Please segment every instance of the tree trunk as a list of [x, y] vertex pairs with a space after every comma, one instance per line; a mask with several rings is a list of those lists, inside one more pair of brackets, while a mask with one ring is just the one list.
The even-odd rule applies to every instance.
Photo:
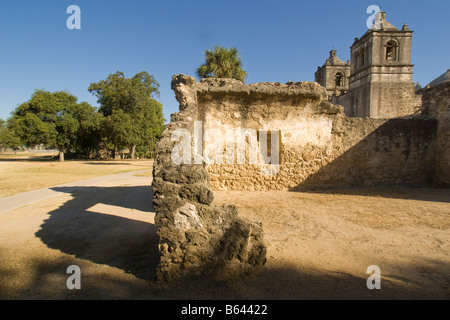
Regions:
[[62, 162], [64, 161], [64, 151], [60, 149], [59, 154], [59, 161]]
[[134, 160], [135, 159], [135, 155], [136, 145], [132, 145], [130, 149], [130, 154], [131, 160]]
[[113, 159], [116, 160], [120, 159], [120, 156], [118, 150], [117, 143], [115, 143], [114, 146], [114, 150]]
[[153, 159], [154, 157], [154, 153], [153, 140], [153, 136], [151, 136], [150, 141], [150, 158]]

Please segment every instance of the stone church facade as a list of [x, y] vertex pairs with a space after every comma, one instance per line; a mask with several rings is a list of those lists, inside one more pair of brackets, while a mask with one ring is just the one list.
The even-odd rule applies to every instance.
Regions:
[[412, 80], [413, 68], [411, 62], [412, 32], [405, 23], [401, 30], [386, 21], [386, 12], [380, 12], [377, 16], [377, 23], [360, 38], [356, 38], [350, 49], [350, 61], [345, 63], [338, 58], [335, 50], [330, 51], [330, 56], [322, 67], [319, 67], [315, 75], [315, 81], [327, 89], [329, 99], [332, 103], [344, 106], [345, 114], [350, 117], [391, 118], [414, 114], [416, 109], [421, 105], [420, 97], [415, 92], [415, 86]]

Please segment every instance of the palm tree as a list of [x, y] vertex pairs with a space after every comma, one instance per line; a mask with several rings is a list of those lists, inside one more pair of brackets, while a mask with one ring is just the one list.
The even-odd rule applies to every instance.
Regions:
[[234, 47], [228, 49], [224, 47], [216, 45], [213, 51], [209, 50], [205, 50], [205, 63], [197, 69], [197, 75], [201, 78], [231, 78], [239, 80], [243, 82], [246, 76], [247, 76], [247, 72], [242, 69], [242, 63], [240, 59], [238, 54], [238, 50]]

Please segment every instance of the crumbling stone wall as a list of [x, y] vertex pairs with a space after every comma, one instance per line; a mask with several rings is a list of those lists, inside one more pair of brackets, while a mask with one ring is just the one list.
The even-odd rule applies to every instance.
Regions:
[[[194, 84], [198, 100], [198, 118], [202, 124], [203, 132], [213, 130], [222, 137], [227, 137], [227, 130], [241, 128], [248, 130], [271, 132], [275, 131], [279, 132], [279, 162], [272, 174], [261, 174], [261, 169], [268, 166], [262, 162], [256, 163], [249, 161], [249, 141], [247, 141], [245, 163], [226, 162], [226, 150], [220, 163], [216, 161], [207, 165], [206, 169], [210, 176], [212, 188], [220, 190], [302, 190], [341, 187], [403, 184], [429, 184], [433, 181], [435, 148], [436, 120], [431, 118], [415, 117], [391, 119], [349, 118], [345, 116], [342, 107], [329, 103], [325, 89], [316, 83], [304, 82], [283, 84], [277, 83], [263, 83], [247, 85], [237, 81], [208, 79]], [[204, 139], [203, 149], [208, 149], [208, 139]], [[262, 150], [259, 143], [257, 150]]]
[[203, 164], [177, 164], [173, 157], [173, 150], [178, 142], [173, 139], [174, 132], [181, 129], [193, 133], [194, 121], [198, 116], [197, 93], [195, 87], [195, 79], [184, 75], [173, 76], [172, 87], [180, 104], [180, 112], [173, 114], [156, 149], [157, 153], [154, 166], [152, 188], [154, 193], [153, 204], [157, 212], [155, 219], [159, 241], [160, 261], [157, 271], [158, 280], [171, 281], [181, 278], [209, 274], [225, 278], [257, 270], [263, 266], [266, 260], [266, 248], [263, 242], [263, 231], [261, 223], [249, 221], [239, 217], [236, 207], [232, 205], [214, 206], [214, 196], [209, 183], [209, 177]]
[[363, 119], [342, 119], [336, 122], [334, 128], [337, 149], [330, 157], [325, 157], [326, 164], [308, 176], [305, 180], [298, 184], [295, 190], [304, 190], [348, 187], [357, 186], [392, 185], [429, 185], [433, 183], [433, 179], [435, 160], [435, 142], [437, 124], [435, 119], [425, 119], [418, 117], [387, 120]]
[[[266, 261], [262, 225], [240, 218], [233, 205], [215, 206], [213, 190], [305, 190], [341, 187], [403, 184], [429, 184], [434, 181], [436, 164], [445, 179], [448, 175], [448, 121], [438, 129], [436, 117], [448, 120], [448, 89], [442, 99], [442, 109], [431, 111], [439, 116], [418, 115], [392, 119], [348, 118], [344, 113], [343, 107], [331, 104], [328, 100], [325, 88], [314, 82], [245, 84], [231, 79], [204, 79], [199, 82], [189, 76], [177, 75], [172, 78], [172, 87], [180, 104], [180, 112], [173, 114], [158, 145], [153, 178], [154, 206], [157, 211], [156, 224], [160, 238], [159, 248], [161, 255], [157, 278], [164, 280], [173, 280], [180, 277], [210, 273], [226, 277], [259, 269]], [[443, 162], [436, 163], [437, 149], [442, 155]]]
[[430, 88], [426, 88], [422, 90], [423, 112], [424, 115], [436, 118], [438, 121], [438, 125], [436, 143], [436, 157], [435, 184], [438, 186], [450, 186], [450, 82], [446, 82]]

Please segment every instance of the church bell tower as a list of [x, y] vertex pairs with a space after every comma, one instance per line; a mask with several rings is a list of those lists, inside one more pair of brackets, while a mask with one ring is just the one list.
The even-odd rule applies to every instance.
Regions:
[[414, 83], [412, 81], [413, 67], [411, 60], [412, 32], [405, 23], [401, 30], [386, 21], [386, 12], [379, 12], [376, 18], [377, 23], [363, 35], [360, 39], [356, 38], [350, 49], [351, 56], [349, 84], [349, 91], [345, 98], [341, 101], [349, 115], [359, 117], [382, 118], [391, 118], [414, 113], [415, 93]]

